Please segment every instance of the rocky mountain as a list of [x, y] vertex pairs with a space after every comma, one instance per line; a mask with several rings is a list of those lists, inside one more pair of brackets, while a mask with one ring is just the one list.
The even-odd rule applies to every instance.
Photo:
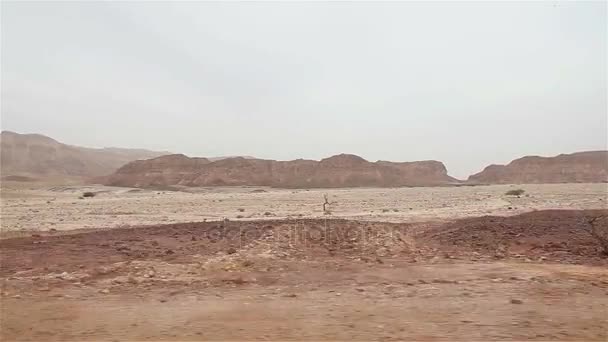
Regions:
[[247, 159], [256, 159], [255, 157], [249, 156], [239, 156], [236, 155], [232, 156], [224, 156], [212, 157], [206, 158], [210, 161], [216, 161], [230, 158], [234, 158], [241, 157]]
[[553, 157], [528, 156], [511, 161], [508, 165], [491, 165], [485, 168], [482, 172], [472, 175], [468, 179], [469, 183], [500, 184], [541, 183], [608, 182], [608, 151], [591, 151], [569, 154], [563, 154]]
[[[379, 187], [449, 185], [462, 183], [448, 175], [444, 165], [437, 161], [395, 162], [384, 161], [370, 162], [356, 155], [342, 154], [317, 161], [300, 159], [289, 161], [264, 160], [247, 156], [241, 157], [191, 158], [184, 155], [137, 149], [105, 148], [97, 149], [66, 145], [43, 135], [35, 134], [20, 134], [3, 130], [0, 136], [0, 171], [3, 180], [24, 180], [55, 178], [70, 178], [91, 179], [102, 184], [137, 187], [194, 186], [231, 186], [242, 185], [290, 188]], [[608, 151], [591, 151], [548, 157], [529, 156], [514, 160], [506, 165], [490, 165], [481, 172], [470, 176], [466, 183], [471, 184], [604, 182], [608, 182]]]
[[238, 185], [265, 186], [288, 188], [321, 188], [374, 186], [379, 187], [411, 186], [443, 185], [457, 182], [457, 180], [447, 175], [447, 170], [440, 161], [424, 161], [399, 163], [383, 161], [371, 162], [355, 155], [341, 154], [318, 161], [301, 159], [290, 161], [282, 161], [255, 159], [249, 159], [241, 157], [229, 158], [213, 161], [203, 158], [190, 158], [184, 155], [175, 155], [163, 156], [149, 160], [143, 160], [132, 162], [120, 168], [113, 174], [105, 178], [104, 183], [108, 185], [138, 187], [159, 187], [179, 185], [186, 186], [234, 186]]
[[0, 169], [3, 179], [60, 178], [70, 177], [83, 178], [107, 175], [112, 173], [125, 164], [138, 159], [154, 158], [167, 153], [138, 149], [107, 148], [95, 149], [66, 145], [46, 136], [38, 134], [20, 134], [8, 131], [3, 131], [0, 135]]

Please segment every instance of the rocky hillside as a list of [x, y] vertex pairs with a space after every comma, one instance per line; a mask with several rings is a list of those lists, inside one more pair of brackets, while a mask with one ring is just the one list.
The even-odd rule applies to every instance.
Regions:
[[468, 178], [468, 182], [473, 183], [500, 184], [537, 183], [558, 183], [595, 182], [608, 182], [608, 151], [591, 151], [568, 154], [563, 154], [553, 157], [528, 156], [514, 160], [506, 165], [491, 165], [485, 168], [482, 172], [472, 175]]
[[214, 161], [203, 158], [190, 158], [184, 155], [168, 155], [148, 160], [132, 162], [122, 167], [103, 181], [106, 185], [141, 187], [158, 187], [179, 185], [188, 186], [234, 186], [238, 185], [267, 186], [287, 188], [315, 188], [376, 186], [383, 187], [441, 185], [458, 182], [448, 175], [444, 165], [437, 161], [426, 161], [397, 163], [384, 161], [370, 162], [356, 155], [341, 154], [318, 161], [301, 159], [290, 161], [282, 161], [255, 159], [248, 159], [241, 157], [230, 158]]
[[3, 179], [25, 179], [73, 177], [85, 178], [111, 174], [125, 164], [138, 159], [146, 159], [156, 157], [167, 153], [136, 149], [106, 148], [100, 149], [88, 148], [66, 145], [46, 136], [37, 134], [20, 134], [8, 131], [3, 131], [0, 136], [1, 148], [0, 152], [1, 162], [1, 173]]

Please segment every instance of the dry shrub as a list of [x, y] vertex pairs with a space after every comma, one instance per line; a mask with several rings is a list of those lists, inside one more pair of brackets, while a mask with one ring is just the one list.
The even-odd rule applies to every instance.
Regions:
[[513, 189], [506, 192], [505, 195], [510, 196], [520, 196], [525, 193], [525, 190], [521, 189]]

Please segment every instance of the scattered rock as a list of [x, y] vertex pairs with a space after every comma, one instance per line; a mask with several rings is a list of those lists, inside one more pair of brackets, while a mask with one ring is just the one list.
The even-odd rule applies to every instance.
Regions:
[[56, 278], [64, 280], [70, 280], [71, 277], [69, 276], [68, 272], [65, 272], [65, 271], [60, 274], [56, 276]]
[[511, 299], [510, 302], [512, 304], [523, 304], [523, 301], [519, 299]]

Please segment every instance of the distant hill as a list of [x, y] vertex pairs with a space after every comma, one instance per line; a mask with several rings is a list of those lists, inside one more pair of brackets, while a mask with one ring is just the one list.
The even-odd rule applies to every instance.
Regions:
[[221, 156], [217, 157], [212, 157], [206, 158], [210, 161], [216, 161], [231, 158], [237, 158], [239, 157], [247, 159], [256, 159], [255, 157], [249, 156]]
[[3, 180], [21, 180], [45, 178], [58, 178], [67, 177], [86, 178], [107, 175], [112, 173], [121, 166], [134, 160], [154, 158], [168, 153], [140, 149], [106, 148], [97, 149], [66, 145], [46, 136], [38, 134], [20, 134], [8, 131], [2, 131], [0, 135], [0, 170]]
[[108, 185], [139, 187], [160, 187], [177, 185], [190, 186], [234, 186], [238, 185], [267, 186], [287, 188], [314, 188], [359, 187], [365, 186], [374, 187], [417, 186], [444, 185], [459, 182], [449, 176], [444, 165], [437, 161], [424, 161], [396, 163], [384, 161], [370, 162], [358, 156], [347, 154], [336, 155], [319, 161], [301, 159], [290, 161], [282, 161], [255, 159], [248, 159], [241, 157], [228, 158], [214, 161], [204, 158], [190, 158], [182, 154], [158, 157], [150, 160], [134, 161], [122, 167], [103, 181]]
[[370, 162], [358, 156], [350, 154], [341, 154], [317, 161], [300, 159], [289, 161], [265, 160], [247, 156], [204, 158], [191, 158], [184, 155], [138, 149], [114, 148], [89, 148], [67, 145], [41, 134], [20, 134], [4, 130], [0, 135], [0, 169], [2, 180], [23, 181], [52, 178], [56, 179], [71, 178], [85, 179], [110, 185], [138, 187], [150, 187], [179, 185], [188, 186], [206, 186], [241, 185], [301, 188], [426, 186], [470, 184], [608, 182], [608, 151], [593, 151], [559, 155], [554, 157], [528, 156], [514, 160], [506, 165], [490, 165], [480, 172], [471, 176], [463, 183], [449, 176], [443, 163], [436, 161], [393, 162], [385, 161]]
[[514, 160], [506, 165], [491, 165], [487, 167], [482, 171], [469, 177], [467, 183], [502, 184], [545, 183], [568, 183], [587, 182], [591, 183], [604, 182], [608, 182], [608, 151], [589, 151], [570, 154], [563, 154], [553, 157], [528, 156]]

